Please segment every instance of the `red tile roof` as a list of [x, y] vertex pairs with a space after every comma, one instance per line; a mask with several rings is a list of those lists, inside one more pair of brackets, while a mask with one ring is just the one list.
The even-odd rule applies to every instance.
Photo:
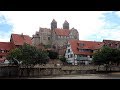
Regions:
[[104, 44], [107, 46], [108, 46], [112, 48], [116, 48], [120, 47], [120, 41], [112, 40], [103, 40]]
[[[69, 42], [71, 46], [72, 50], [75, 54], [79, 54], [90, 55], [93, 53], [89, 52], [81, 52], [77, 49], [91, 49], [92, 50], [99, 49], [105, 44], [103, 42], [99, 42], [89, 41], [75, 40], [69, 40]], [[81, 46], [80, 46], [80, 43], [85, 45]]]
[[25, 43], [32, 45], [31, 37], [27, 36], [29, 35], [24, 35], [20, 34], [22, 35], [18, 34], [12, 34], [11, 37], [12, 38], [15, 45], [23, 45]]
[[66, 29], [61, 29], [57, 28], [56, 30], [55, 28], [55, 33], [60, 36], [69, 36], [70, 30]]
[[0, 49], [5, 50], [11, 50], [12, 48], [11, 43], [9, 42], [0, 42]]

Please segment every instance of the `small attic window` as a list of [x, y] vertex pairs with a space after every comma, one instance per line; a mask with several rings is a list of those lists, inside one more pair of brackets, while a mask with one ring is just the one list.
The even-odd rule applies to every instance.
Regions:
[[84, 46], [85, 44], [84, 43], [80, 43], [79, 46]]

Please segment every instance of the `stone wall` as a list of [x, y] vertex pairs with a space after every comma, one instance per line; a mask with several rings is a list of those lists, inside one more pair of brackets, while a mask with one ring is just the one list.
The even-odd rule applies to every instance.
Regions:
[[15, 77], [13, 76], [18, 76], [19, 72], [19, 68], [16, 66], [0, 66], [0, 77], [13, 77], [11, 76]]

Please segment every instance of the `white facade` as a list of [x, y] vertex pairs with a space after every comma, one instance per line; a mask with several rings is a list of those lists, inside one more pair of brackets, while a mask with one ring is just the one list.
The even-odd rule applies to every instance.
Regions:
[[[73, 52], [70, 44], [68, 41], [68, 45], [65, 53], [65, 58], [67, 59], [68, 63], [71, 63], [72, 65], [76, 65], [80, 62], [82, 62], [86, 65], [88, 65], [92, 60], [92, 58], [88, 55], [85, 56], [73, 54], [75, 53]], [[71, 56], [72, 54], [72, 58]], [[77, 60], [78, 59], [80, 60]]]
[[69, 63], [73, 64], [74, 65], [78, 64], [77, 63], [77, 61], [75, 59], [76, 55], [74, 54], [70, 45], [70, 43], [68, 43], [69, 47], [68, 45], [65, 53], [65, 57]]

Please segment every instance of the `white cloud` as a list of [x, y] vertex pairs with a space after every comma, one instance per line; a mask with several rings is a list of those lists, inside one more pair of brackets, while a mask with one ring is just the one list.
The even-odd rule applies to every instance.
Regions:
[[20, 33], [26, 34], [32, 36], [35, 32], [39, 30], [39, 27], [43, 27], [50, 28], [50, 24], [53, 18], [57, 21], [58, 27], [58, 28], [62, 28], [62, 26], [65, 20], [67, 20], [69, 22], [70, 26], [70, 28], [74, 27], [75, 28], [79, 31], [79, 36], [80, 38], [78, 39], [89, 39], [87, 38], [86, 37], [91, 34], [96, 34], [96, 32], [98, 32], [104, 24], [104, 22], [100, 19], [99, 19], [102, 15], [105, 12], [101, 11], [4, 11], [0, 12], [0, 13], [5, 16], [8, 21], [8, 23], [13, 24], [13, 32], [11, 33], [17, 33], [22, 34]]

